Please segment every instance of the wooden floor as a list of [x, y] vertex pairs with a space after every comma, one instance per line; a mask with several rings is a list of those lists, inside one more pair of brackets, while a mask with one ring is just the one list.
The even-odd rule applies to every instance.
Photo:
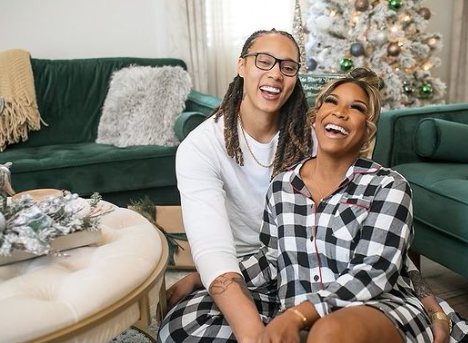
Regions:
[[[446, 300], [460, 315], [466, 319], [468, 319], [468, 278], [465, 278], [434, 262], [423, 257], [421, 257], [421, 270], [423, 277], [430, 286], [434, 293], [436, 295]], [[166, 285], [168, 287], [187, 274], [187, 272], [177, 271], [168, 271], [166, 275]]]
[[422, 257], [421, 260], [421, 272], [423, 277], [431, 287], [434, 294], [446, 300], [460, 315], [466, 319], [468, 319], [468, 279], [432, 261]]

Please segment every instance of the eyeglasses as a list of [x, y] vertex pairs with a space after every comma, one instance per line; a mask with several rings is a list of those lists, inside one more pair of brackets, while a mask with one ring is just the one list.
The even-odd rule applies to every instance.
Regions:
[[266, 71], [271, 70], [278, 62], [279, 64], [281, 73], [286, 76], [291, 77], [296, 76], [300, 68], [300, 64], [292, 60], [279, 59], [267, 53], [250, 53], [242, 56], [242, 58], [250, 57], [251, 56], [255, 56], [255, 66], [260, 69]]

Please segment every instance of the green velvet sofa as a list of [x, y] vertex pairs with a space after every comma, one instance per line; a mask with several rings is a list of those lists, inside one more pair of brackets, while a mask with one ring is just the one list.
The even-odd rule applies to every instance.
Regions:
[[[16, 192], [40, 188], [50, 188], [67, 189], [86, 197], [97, 191], [107, 200], [122, 206], [127, 205], [132, 199], [137, 200], [148, 196], [154, 203], [166, 205], [179, 203], [179, 195], [176, 187], [175, 166], [176, 147], [150, 145], [121, 148], [109, 145], [95, 143], [100, 116], [112, 73], [117, 70], [132, 65], [155, 66], [169, 65], [186, 67], [184, 61], [176, 59], [136, 58], [104, 58], [61, 60], [31, 59], [38, 105], [43, 119], [49, 126], [43, 126], [39, 131], [30, 132], [28, 141], [8, 146], [0, 155], [0, 164], [11, 160], [12, 185]], [[219, 99], [192, 90], [185, 105], [185, 112], [181, 113], [175, 122], [176, 135], [181, 139], [196, 125], [219, 104]]]
[[401, 173], [410, 182], [413, 192], [415, 236], [413, 247], [414, 251], [468, 278], [468, 103], [462, 103], [395, 110], [382, 113], [378, 126], [378, 133], [373, 158], [384, 166], [391, 167]]

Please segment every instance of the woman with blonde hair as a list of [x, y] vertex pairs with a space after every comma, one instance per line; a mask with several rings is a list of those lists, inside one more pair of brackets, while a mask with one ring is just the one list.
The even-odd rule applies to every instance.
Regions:
[[[190, 274], [168, 289], [168, 300], [172, 308], [162, 323], [159, 335], [159, 342], [253, 342], [262, 335], [266, 322], [276, 315], [278, 309], [275, 288], [250, 292], [246, 289], [238, 263], [256, 253], [260, 246], [259, 235], [265, 195], [272, 177], [309, 156], [313, 151], [310, 126], [306, 115], [307, 103], [298, 75], [301, 61], [298, 45], [289, 33], [273, 29], [254, 32], [246, 41], [237, 62], [238, 74], [229, 86], [220, 106], [212, 116], [190, 133], [178, 148], [176, 163], [178, 187], [180, 191], [184, 225], [198, 272]], [[434, 343], [444, 343], [444, 338], [448, 336], [448, 327], [441, 321], [433, 326], [439, 340]], [[432, 294], [424, 291], [423, 296], [430, 307], [440, 309]]]
[[[308, 329], [307, 342], [378, 342], [382, 343], [413, 342], [432, 342], [431, 319], [416, 295], [409, 277], [408, 252], [413, 235], [412, 194], [409, 184], [401, 175], [364, 157], [376, 132], [376, 126], [380, 113], [379, 79], [375, 73], [364, 68], [357, 68], [344, 78], [332, 82], [322, 90], [309, 114], [317, 139], [317, 155], [304, 160], [291, 169], [275, 176], [268, 191], [260, 238], [262, 246], [258, 253], [240, 264], [248, 288], [253, 291], [275, 286], [280, 300], [279, 313], [266, 327], [260, 342], [298, 342], [300, 330]], [[460, 342], [466, 333], [466, 322], [457, 322], [457, 329], [452, 332], [451, 342]], [[436, 313], [434, 317], [446, 318], [444, 313]], [[447, 329], [451, 323], [447, 318]]]

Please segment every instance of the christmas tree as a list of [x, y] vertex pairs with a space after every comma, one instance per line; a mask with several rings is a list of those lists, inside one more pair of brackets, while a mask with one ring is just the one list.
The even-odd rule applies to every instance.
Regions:
[[381, 91], [384, 101], [384, 108], [388, 109], [419, 106], [443, 102], [446, 84], [431, 75], [431, 70], [440, 64], [440, 60], [432, 55], [442, 47], [440, 34], [426, 33], [426, 29], [431, 13], [429, 9], [423, 6], [421, 0], [313, 0], [307, 12], [307, 29], [306, 58], [308, 71], [326, 73], [346, 72], [356, 67], [368, 67], [377, 73], [385, 83]]

